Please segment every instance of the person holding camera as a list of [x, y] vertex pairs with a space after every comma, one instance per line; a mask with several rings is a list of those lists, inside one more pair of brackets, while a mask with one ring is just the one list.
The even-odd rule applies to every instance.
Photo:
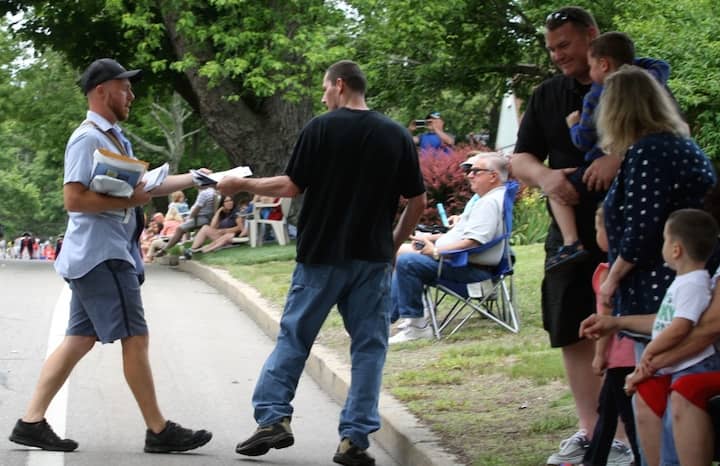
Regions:
[[454, 136], [444, 131], [444, 122], [439, 112], [430, 112], [424, 120], [412, 120], [407, 128], [413, 133], [418, 130], [427, 130], [419, 135], [413, 136], [413, 140], [419, 147], [421, 151], [426, 150], [441, 150], [447, 154], [455, 142]]
[[[403, 317], [400, 331], [388, 341], [393, 344], [423, 338], [433, 338], [432, 329], [424, 315], [422, 297], [424, 285], [438, 282], [438, 262], [442, 252], [478, 247], [501, 235], [503, 231], [503, 208], [506, 182], [508, 177], [508, 160], [498, 153], [481, 153], [469, 159], [460, 166], [466, 171], [472, 191], [478, 195], [470, 199], [459, 219], [447, 233], [411, 237], [411, 243], [402, 245], [398, 252], [391, 285], [391, 322]], [[500, 242], [480, 253], [471, 254], [466, 267], [442, 267], [441, 278], [464, 283], [480, 282], [491, 278], [493, 271], [502, 258], [504, 243]]]

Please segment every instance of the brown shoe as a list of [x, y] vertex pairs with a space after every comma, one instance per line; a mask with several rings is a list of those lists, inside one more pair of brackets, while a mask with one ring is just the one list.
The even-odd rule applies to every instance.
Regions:
[[343, 438], [341, 441], [333, 458], [333, 462], [346, 466], [375, 466], [375, 459], [365, 450], [361, 449], [353, 444], [348, 438]]
[[245, 441], [238, 444], [235, 451], [239, 454], [250, 456], [258, 456], [266, 454], [272, 448], [279, 449], [286, 448], [294, 444], [294, 437], [290, 425], [290, 419], [286, 417], [280, 421], [265, 427], [258, 427], [253, 435]]

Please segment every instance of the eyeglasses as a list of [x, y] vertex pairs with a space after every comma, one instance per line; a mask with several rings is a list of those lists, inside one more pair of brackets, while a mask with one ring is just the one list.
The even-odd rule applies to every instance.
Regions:
[[580, 24], [584, 26], [591, 26], [587, 23], [587, 19], [580, 16], [572, 11], [564, 10], [560, 10], [551, 13], [547, 16], [545, 21], [547, 29], [554, 29], [569, 21]]
[[484, 172], [491, 173], [495, 172], [495, 170], [483, 168], [470, 168], [466, 170], [466, 175], [472, 174], [474, 175], [478, 175], [478, 173]]

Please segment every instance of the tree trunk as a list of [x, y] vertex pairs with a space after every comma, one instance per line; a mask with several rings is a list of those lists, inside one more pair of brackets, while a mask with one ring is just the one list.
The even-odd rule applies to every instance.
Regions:
[[[296, 103], [286, 102], [279, 94], [268, 98], [246, 97], [230, 102], [226, 97], [234, 95], [246, 96], [248, 93], [240, 84], [226, 79], [210, 88], [208, 79], [200, 75], [197, 68], [192, 68], [185, 71], [193, 96], [184, 96], [188, 102], [197, 103], [197, 108], [207, 127], [209, 133], [221, 148], [225, 150], [232, 165], [248, 165], [256, 176], [270, 176], [282, 173], [289, 157], [299, 131], [312, 116], [312, 104], [310, 98], [305, 98]], [[176, 28], [177, 12], [163, 11], [163, 17], [169, 39], [179, 60], [188, 52], [188, 45]], [[213, 56], [208, 44], [206, 50], [198, 50], [194, 43], [192, 52], [198, 59], [201, 64]], [[183, 93], [183, 89], [177, 88], [178, 92]]]

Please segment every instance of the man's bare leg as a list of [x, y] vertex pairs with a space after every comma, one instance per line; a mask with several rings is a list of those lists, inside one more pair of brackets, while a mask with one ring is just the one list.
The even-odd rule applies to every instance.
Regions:
[[122, 340], [124, 374], [127, 382], [136, 400], [149, 431], [146, 435], [144, 451], [148, 453], [164, 453], [188, 451], [204, 445], [212, 439], [212, 433], [205, 430], [193, 431], [165, 419], [161, 413], [158, 405], [148, 353], [149, 337], [145, 335], [128, 337]]
[[587, 432], [588, 438], [592, 435], [598, 416], [597, 411], [599, 395], [603, 379], [593, 373], [592, 362], [594, 355], [594, 341], [585, 339], [562, 348], [563, 359], [568, 381], [575, 403], [576, 411], [579, 421], [579, 427]]
[[136, 400], [148, 428], [158, 434], [165, 428], [166, 420], [161, 413], [158, 405], [148, 353], [149, 341], [149, 335], [128, 337], [122, 340], [123, 367], [125, 378]]
[[76, 336], [66, 336], [61, 343], [46, 360], [41, 370], [37, 384], [22, 420], [30, 423], [42, 421], [50, 403], [67, 379], [78, 361], [90, 351], [96, 342], [96, 337]]

